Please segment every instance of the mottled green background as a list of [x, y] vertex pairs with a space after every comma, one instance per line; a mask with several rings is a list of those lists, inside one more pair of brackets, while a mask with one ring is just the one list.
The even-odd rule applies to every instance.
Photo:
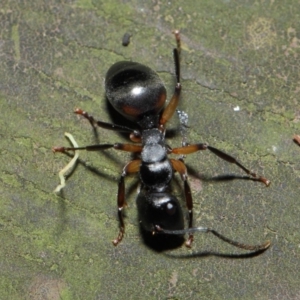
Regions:
[[[296, 299], [300, 297], [299, 253], [300, 249], [299, 210], [300, 147], [292, 142], [293, 133], [300, 133], [300, 72], [300, 1], [164, 1], [137, 1], [9, 1], [2, 0], [0, 10], [0, 147], [1, 151], [0, 192], [0, 299]], [[184, 247], [167, 252], [159, 253], [146, 246], [139, 233], [135, 203], [136, 187], [134, 178], [127, 180], [129, 207], [126, 211], [127, 232], [124, 241], [117, 247], [113, 247], [111, 241], [117, 235], [116, 199], [117, 181], [123, 166], [131, 155], [113, 151], [98, 153], [81, 153], [80, 161], [60, 198], [52, 192], [58, 183], [58, 171], [70, 160], [68, 156], [50, 153], [53, 145], [68, 145], [63, 132], [71, 132], [80, 145], [91, 144], [95, 139], [89, 123], [71, 112], [79, 106], [102, 120], [110, 120], [104, 96], [104, 76], [110, 65], [119, 60], [135, 60], [148, 65], [158, 72], [165, 82], [170, 96], [174, 83], [172, 53], [174, 38], [171, 32], [175, 27], [182, 31], [182, 75], [183, 93], [180, 108], [188, 113], [190, 129], [188, 138], [190, 142], [207, 142], [239, 158], [245, 165], [270, 179], [273, 184], [268, 188], [256, 182], [240, 180], [221, 182], [198, 180], [224, 174], [245, 175], [237, 167], [229, 165], [210, 153], [202, 152], [191, 155], [185, 160], [199, 175], [190, 179], [195, 205], [195, 225], [209, 226], [236, 240], [253, 244], [271, 240], [271, 248], [259, 256], [248, 258], [229, 255], [246, 253], [208, 235], [197, 235], [191, 251]], [[99, 142], [125, 142], [124, 136], [99, 129]], [[122, 48], [121, 41], [125, 31], [132, 34], [131, 45]], [[169, 142], [173, 146], [180, 144], [182, 138], [178, 135]], [[174, 194], [183, 199], [182, 190], [175, 183]], [[179, 128], [176, 115], [170, 123], [170, 128]]]

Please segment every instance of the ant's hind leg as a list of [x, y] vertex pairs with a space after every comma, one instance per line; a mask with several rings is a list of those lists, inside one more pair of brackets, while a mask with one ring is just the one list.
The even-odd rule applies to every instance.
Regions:
[[[193, 201], [190, 187], [187, 180], [187, 170], [185, 164], [180, 160], [170, 159], [172, 160], [170, 160], [174, 169], [175, 170], [180, 174], [182, 179], [184, 183], [184, 190], [187, 208], [188, 208], [189, 220], [188, 227], [189, 229], [193, 227]], [[191, 248], [192, 243], [194, 239], [192, 231], [191, 233], [190, 231], [188, 239], [185, 244], [188, 248]]]
[[113, 245], [116, 246], [121, 242], [124, 236], [125, 230], [125, 225], [123, 215], [123, 209], [125, 205], [126, 207], [125, 194], [125, 185], [124, 178], [129, 174], [136, 173], [138, 172], [140, 167], [141, 162], [140, 158], [136, 160], [131, 161], [124, 167], [118, 186], [117, 204], [118, 206], [118, 215], [120, 226], [119, 233], [116, 239], [113, 240]]

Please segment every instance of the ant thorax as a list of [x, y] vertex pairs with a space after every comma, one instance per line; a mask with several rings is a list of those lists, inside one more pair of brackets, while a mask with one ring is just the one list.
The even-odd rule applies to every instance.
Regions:
[[143, 149], [141, 153], [140, 179], [145, 186], [153, 190], [162, 191], [166, 189], [173, 176], [173, 169], [171, 164], [167, 156], [167, 152], [164, 141], [164, 135], [160, 130], [156, 129], [151, 129], [147, 130], [144, 130], [142, 135], [143, 141]]

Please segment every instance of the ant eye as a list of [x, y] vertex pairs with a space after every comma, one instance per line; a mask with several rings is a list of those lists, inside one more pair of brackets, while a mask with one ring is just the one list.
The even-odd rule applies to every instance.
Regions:
[[168, 215], [173, 215], [176, 211], [176, 207], [175, 205], [171, 203], [167, 203], [165, 209]]

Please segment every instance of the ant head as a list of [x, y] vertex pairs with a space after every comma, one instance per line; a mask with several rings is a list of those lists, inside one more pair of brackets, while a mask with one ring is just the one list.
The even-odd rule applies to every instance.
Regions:
[[137, 121], [142, 120], [144, 116], [153, 116], [158, 114], [165, 104], [166, 96], [166, 90], [163, 83], [157, 74], [157, 73], [148, 67], [138, 63], [125, 61], [121, 61], [111, 66], [106, 75], [105, 82], [105, 89], [107, 98], [115, 109], [121, 114], [131, 121]]
[[184, 221], [181, 207], [177, 198], [171, 194], [163, 192], [164, 193], [153, 192], [142, 190], [139, 194], [137, 198], [137, 206], [138, 208], [139, 220], [143, 229], [150, 232], [155, 232], [157, 227], [162, 228], [168, 230], [182, 230], [184, 227]]

